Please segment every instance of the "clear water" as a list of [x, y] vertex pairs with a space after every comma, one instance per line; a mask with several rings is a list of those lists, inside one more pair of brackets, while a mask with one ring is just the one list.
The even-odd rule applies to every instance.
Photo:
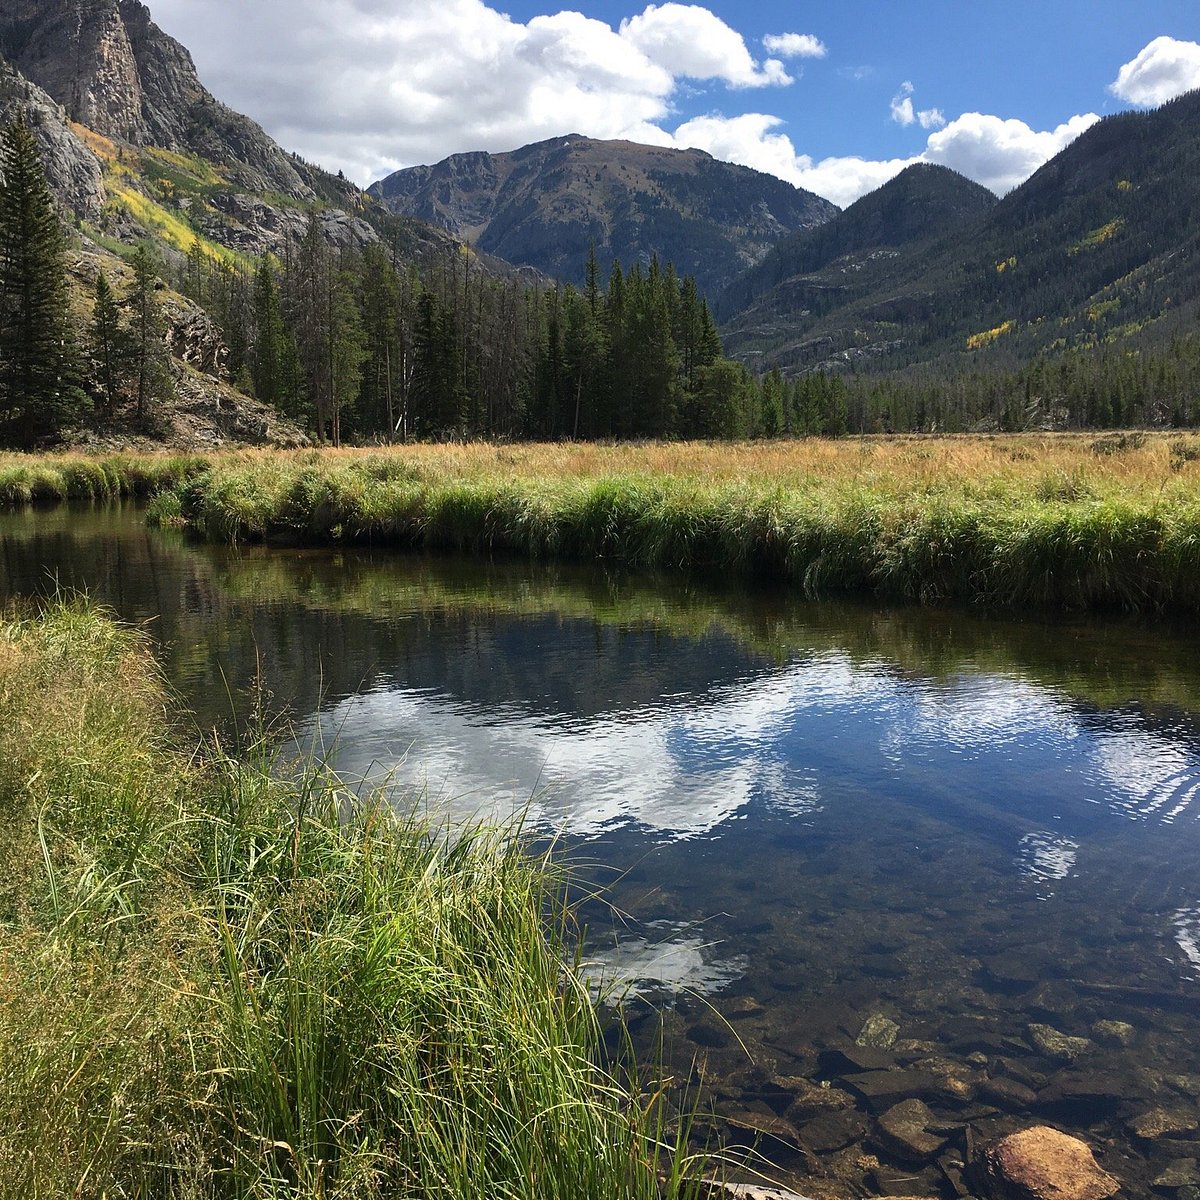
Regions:
[[[784, 1176], [817, 1193], [832, 1180], [876, 1193], [900, 1187], [950, 1196], [968, 1123], [979, 1138], [1045, 1120], [1088, 1138], [1131, 1195], [1146, 1195], [1168, 1164], [1200, 1153], [1200, 661], [1191, 629], [1117, 621], [989, 619], [976, 613], [803, 603], [788, 594], [568, 568], [322, 551], [208, 549], [144, 529], [134, 509], [16, 514], [1, 519], [0, 593], [12, 596], [80, 586], [152, 635], [171, 679], [204, 726], [235, 720], [259, 676], [306, 746], [324, 747], [345, 774], [381, 782], [453, 816], [522, 814], [531, 833], [555, 838], [576, 866], [581, 893], [603, 884], [605, 901], [585, 903], [594, 972], [629, 989], [646, 1038], [665, 1028], [667, 1054], [741, 1130], [788, 1118], [762, 1144]], [[904, 1163], [865, 1129], [836, 1149], [796, 1098], [803, 1080], [830, 1082], [864, 1112], [885, 1106], [855, 1091], [843, 1052], [876, 1013], [900, 1026], [881, 1066], [903, 1066], [949, 1136], [942, 1162]], [[1036, 1042], [1031, 1023], [1091, 1042], [1071, 1064]], [[1152, 1108], [1165, 1108], [1183, 1128], [1153, 1139], [1130, 1128]], [[1024, 1098], [998, 1097], [987, 1079], [1020, 1083]]]

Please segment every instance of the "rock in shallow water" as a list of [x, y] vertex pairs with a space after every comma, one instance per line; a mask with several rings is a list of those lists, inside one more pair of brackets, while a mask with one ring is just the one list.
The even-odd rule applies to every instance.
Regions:
[[857, 1046], [885, 1050], [894, 1046], [900, 1031], [900, 1025], [881, 1013], [875, 1013], [868, 1018], [855, 1040]]
[[874, 1139], [885, 1153], [903, 1162], [923, 1163], [933, 1158], [947, 1142], [945, 1137], [931, 1132], [929, 1128], [937, 1123], [935, 1115], [921, 1100], [911, 1099], [894, 1106], [879, 1117]]
[[982, 1158], [983, 1172], [991, 1194], [998, 1200], [1104, 1200], [1118, 1192], [1119, 1182], [1097, 1165], [1090, 1148], [1082, 1141], [1047, 1126], [1037, 1126], [1002, 1138], [984, 1151]]
[[1126, 1022], [1111, 1020], [1099, 1020], [1092, 1027], [1092, 1034], [1101, 1045], [1111, 1048], [1127, 1048], [1132, 1045], [1136, 1037], [1136, 1030], [1134, 1026]]
[[1091, 1041], [1085, 1038], [1067, 1035], [1047, 1025], [1033, 1023], [1028, 1026], [1029, 1035], [1040, 1053], [1056, 1061], [1067, 1062], [1073, 1061], [1093, 1047]]

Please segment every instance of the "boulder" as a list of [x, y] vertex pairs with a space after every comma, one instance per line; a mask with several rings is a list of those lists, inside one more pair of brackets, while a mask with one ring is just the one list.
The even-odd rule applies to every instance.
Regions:
[[1048, 1126], [1036, 1126], [1002, 1138], [984, 1150], [982, 1157], [983, 1174], [991, 1195], [998, 1200], [1105, 1200], [1119, 1190], [1119, 1181], [1099, 1167], [1088, 1144]]

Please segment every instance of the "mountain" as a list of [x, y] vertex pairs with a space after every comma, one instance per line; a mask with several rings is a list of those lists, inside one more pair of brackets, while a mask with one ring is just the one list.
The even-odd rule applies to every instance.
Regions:
[[681, 275], [694, 275], [702, 293], [714, 294], [788, 235], [826, 222], [839, 212], [831, 203], [766, 174], [719, 161], [699, 150], [679, 150], [570, 135], [530, 145], [506, 154], [458, 153], [435, 165], [400, 170], [368, 189], [391, 210], [437, 224], [483, 251], [567, 281], [582, 282], [591, 246], [605, 269], [614, 258], [628, 266], [657, 254], [661, 261], [672, 261]]
[[404, 255], [432, 257], [457, 247], [454, 239], [423, 223], [391, 219], [355, 186], [283, 150], [257, 123], [222, 104], [202, 85], [189, 52], [155, 25], [146, 6], [133, 0], [4, 0], [0, 21], [0, 115], [7, 121], [19, 110], [27, 113], [39, 138], [51, 183], [66, 206], [95, 233], [127, 242], [149, 235], [165, 252], [187, 253], [195, 239], [249, 256], [282, 251], [288, 239], [302, 237], [311, 211], [317, 211], [325, 239], [339, 246], [363, 246], [379, 239], [381, 228]]
[[820, 367], [880, 370], [931, 362], [967, 367], [985, 362], [1015, 363], [1043, 353], [1164, 338], [1194, 321], [1200, 294], [1200, 93], [1193, 92], [1149, 113], [1125, 113], [1100, 121], [999, 203], [986, 203], [959, 185], [953, 195], [940, 175], [934, 204], [904, 183], [916, 217], [893, 225], [916, 236], [882, 241], [873, 250], [862, 243], [859, 216], [891, 207], [893, 182], [837, 218], [858, 232], [839, 243], [843, 228], [832, 223], [826, 241], [796, 239], [728, 290], [721, 303], [727, 347], [744, 361], [794, 374]]
[[[856, 258], [875, 250], [888, 250], [931, 239], [989, 212], [997, 203], [997, 197], [986, 188], [945, 167], [929, 164], [914, 164], [875, 191], [863, 197], [823, 225], [797, 233], [772, 249], [761, 262], [734, 281], [714, 303], [719, 318], [745, 311], [784, 282], [816, 272], [843, 257]], [[779, 296], [762, 306], [768, 309], [780, 306]]]

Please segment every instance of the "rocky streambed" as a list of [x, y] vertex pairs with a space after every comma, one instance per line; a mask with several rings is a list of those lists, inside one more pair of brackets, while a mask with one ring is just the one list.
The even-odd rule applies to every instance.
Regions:
[[[1161, 1011], [1149, 1020], [1137, 997], [1073, 995], [1058, 987], [1058, 1006], [1045, 994], [1029, 1003], [1045, 1019], [1010, 1029], [971, 1017], [899, 1020], [880, 1011], [865, 1014], [841, 1002], [797, 1013], [795, 1024], [775, 1019], [751, 996], [712, 1000], [680, 999], [664, 1017], [671, 1064], [699, 1085], [709, 1125], [730, 1148], [755, 1151], [771, 1164], [765, 1173], [805, 1196], [826, 1199], [866, 1196], [991, 1197], [1000, 1200], [1096, 1200], [1112, 1195], [1200, 1199], [1200, 1075], [1184, 1070], [1181, 1058], [1191, 1053], [1194, 1015]], [[633, 1012], [633, 1020], [655, 1025], [648, 1012]]]

